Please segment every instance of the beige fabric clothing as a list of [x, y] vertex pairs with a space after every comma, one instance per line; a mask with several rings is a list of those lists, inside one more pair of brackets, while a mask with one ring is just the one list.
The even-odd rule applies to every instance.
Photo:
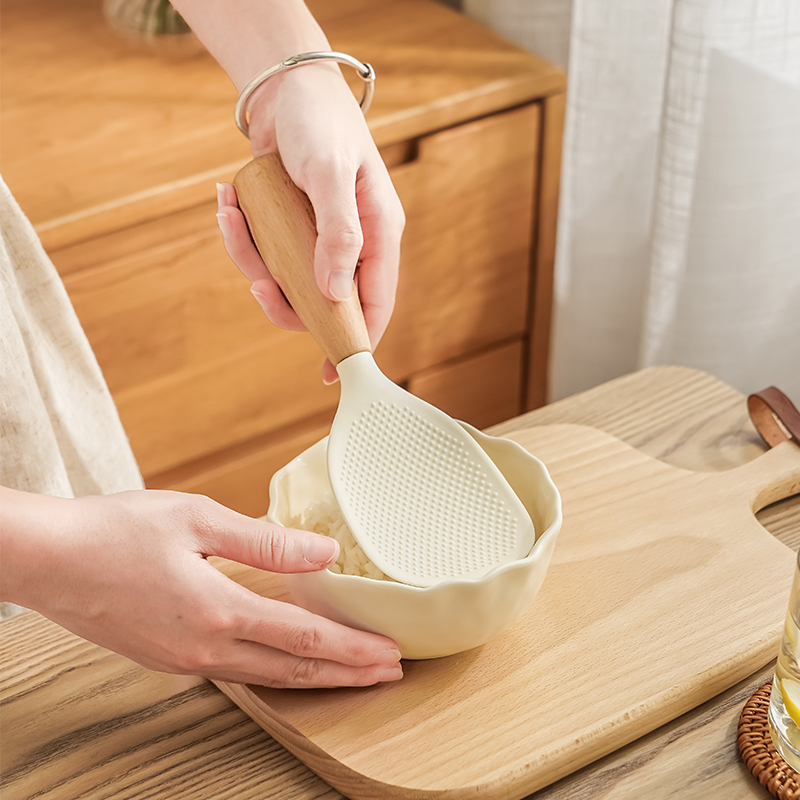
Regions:
[[0, 180], [0, 485], [31, 492], [66, 497], [100, 494], [143, 488], [142, 479], [115, 406], [98, 365], [55, 267], [47, 256], [32, 227], [2, 180]]

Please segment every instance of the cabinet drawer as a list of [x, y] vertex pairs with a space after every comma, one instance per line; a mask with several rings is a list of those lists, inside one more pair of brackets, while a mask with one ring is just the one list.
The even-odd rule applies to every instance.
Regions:
[[522, 409], [522, 382], [524, 349], [522, 340], [514, 340], [481, 353], [424, 371], [413, 377], [408, 384], [408, 390], [441, 409], [453, 418], [465, 421], [480, 429], [488, 427], [518, 415]]
[[405, 379], [415, 372], [525, 332], [532, 243], [539, 106], [531, 105], [424, 137], [418, 144], [418, 155], [415, 161], [389, 170], [406, 212], [407, 224], [403, 240], [400, 279], [395, 313], [376, 356], [394, 380]]
[[[278, 330], [267, 321], [248, 291], [247, 282], [229, 260], [215, 225], [214, 185], [208, 185], [208, 203], [51, 252], [109, 384], [145, 479], [334, 409], [339, 390], [320, 383], [321, 353], [309, 336]], [[531, 105], [424, 137], [410, 146], [416, 157], [390, 170], [408, 215], [396, 313], [376, 356], [380, 364], [395, 381], [407, 380], [419, 371], [520, 334], [525, 330], [534, 193], [538, 107]]]
[[[215, 227], [214, 202], [53, 254], [58, 267], [68, 272], [63, 279], [108, 382], [145, 478], [336, 406], [338, 389], [321, 384], [322, 355], [310, 337], [272, 327], [248, 291], [248, 283], [229, 260]], [[77, 259], [90, 267], [72, 272]]]
[[239, 512], [256, 517], [266, 514], [269, 504], [269, 483], [274, 473], [306, 449], [329, 433], [333, 413], [315, 417], [291, 428], [250, 442], [195, 463], [186, 468], [181, 468], [157, 475], [147, 480], [147, 487], [189, 492], [206, 495]]

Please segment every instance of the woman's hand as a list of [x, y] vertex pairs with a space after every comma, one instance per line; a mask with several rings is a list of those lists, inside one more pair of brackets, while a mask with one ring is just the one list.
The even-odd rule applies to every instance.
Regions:
[[[354, 274], [373, 349], [378, 344], [388, 324], [394, 304], [398, 273], [400, 241], [405, 221], [402, 207], [356, 100], [336, 63], [318, 62], [273, 75], [254, 92], [249, 103], [249, 132], [254, 156], [278, 151], [291, 178], [309, 196], [316, 215], [319, 236], [314, 267], [319, 290], [332, 301], [348, 297]], [[302, 0], [239, 0], [235, 3], [222, 3], [217, 0], [173, 0], [173, 4], [240, 91], [258, 72], [298, 53], [332, 50], [326, 36]], [[221, 186], [218, 219], [229, 254], [252, 283], [252, 292], [270, 319], [282, 328], [305, 329], [282, 295], [252, 243], [232, 185]], [[328, 383], [337, 379], [334, 367], [326, 362], [323, 376]]]
[[[373, 348], [378, 344], [389, 322], [394, 305], [398, 274], [401, 237], [405, 221], [402, 207], [355, 98], [336, 65], [317, 63], [273, 76], [253, 96], [250, 106], [250, 133], [254, 156], [278, 151], [291, 178], [308, 195], [316, 214], [318, 233], [314, 267], [319, 290], [332, 301], [349, 297], [354, 277]], [[229, 255], [252, 283], [251, 290], [272, 323], [291, 330], [306, 329], [286, 300], [252, 242], [232, 184], [218, 186], [218, 220]], [[325, 362], [323, 377], [329, 383], [337, 379], [332, 364]]]
[[2, 489], [3, 599], [35, 609], [72, 632], [126, 656], [153, 670], [278, 687], [364, 686], [403, 677], [396, 644], [386, 637], [350, 629], [294, 606], [259, 596], [228, 579], [207, 560], [215, 555], [274, 572], [305, 572], [323, 569], [339, 555], [336, 541], [308, 532], [291, 530], [245, 517], [199, 495], [149, 490], [69, 500]]

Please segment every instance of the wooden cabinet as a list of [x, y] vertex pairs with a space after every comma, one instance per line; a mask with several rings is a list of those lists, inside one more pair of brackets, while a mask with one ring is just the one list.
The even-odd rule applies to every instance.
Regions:
[[[310, 336], [278, 330], [266, 320], [225, 252], [215, 222], [215, 180], [229, 180], [249, 158], [248, 144], [231, 123], [235, 91], [224, 74], [208, 56], [172, 62], [121, 43], [105, 27], [97, 0], [5, 0], [3, 31], [2, 172], [57, 266], [106, 377], [148, 486], [203, 492], [247, 514], [264, 514], [271, 472], [328, 431], [339, 391], [320, 382], [322, 356]], [[373, 63], [378, 74], [376, 99], [368, 119], [407, 213], [396, 313], [375, 357], [388, 375], [455, 416], [484, 427], [543, 403], [544, 399], [564, 80], [560, 71], [431, 0], [316, 0], [309, 3], [335, 46]]]

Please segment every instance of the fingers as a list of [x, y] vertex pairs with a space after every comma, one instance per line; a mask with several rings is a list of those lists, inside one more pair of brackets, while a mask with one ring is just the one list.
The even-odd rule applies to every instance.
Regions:
[[[239, 515], [200, 495], [152, 490], [125, 492], [109, 496], [93, 496], [44, 504], [41, 524], [51, 527], [51, 505], [58, 514], [58, 529], [66, 534], [39, 540], [39, 567], [53, 569], [50, 590], [34, 605], [73, 632], [139, 662], [150, 669], [259, 683], [270, 686], [360, 686], [401, 678], [396, 642], [379, 634], [353, 630], [286, 603], [259, 596], [228, 578], [202, 556], [211, 552], [263, 566], [304, 571], [319, 569], [339, 552], [335, 541], [304, 532], [286, 530]], [[41, 527], [37, 499], [34, 510], [23, 508], [25, 519], [36, 529]]]
[[[354, 275], [372, 347], [376, 347], [387, 327], [394, 307], [399, 269], [401, 238], [405, 223], [404, 213], [385, 167], [376, 152], [373, 158], [366, 159], [356, 172], [341, 163], [330, 164], [327, 172], [320, 172], [306, 188], [316, 212], [319, 235], [315, 255], [315, 271], [319, 287], [329, 298], [341, 300], [348, 296]], [[326, 382], [336, 377], [327, 366], [324, 371]]]
[[[315, 254], [315, 272], [319, 289], [330, 298], [340, 300], [350, 294], [354, 273], [369, 338], [374, 350], [387, 328], [394, 308], [400, 260], [400, 242], [405, 222], [403, 210], [384, 165], [376, 153], [370, 165], [362, 165], [354, 179], [352, 170], [340, 164], [329, 165], [327, 173], [317, 175], [305, 188], [315, 209], [319, 234]], [[339, 380], [334, 366], [327, 360], [323, 366], [323, 381], [329, 385]]]
[[231, 258], [244, 275], [251, 281], [251, 292], [271, 322], [277, 326], [288, 330], [305, 331], [306, 328], [288, 302], [266, 266], [253, 241], [244, 215], [238, 206], [238, 199], [235, 188], [231, 183], [217, 184], [218, 209], [217, 218], [226, 250]]
[[[400, 245], [405, 219], [402, 208], [385, 167], [376, 150], [357, 168], [345, 160], [330, 159], [313, 164], [316, 168], [300, 180], [315, 210], [318, 231], [314, 269], [319, 290], [329, 299], [339, 301], [351, 296], [355, 279], [372, 347], [376, 347], [387, 327], [394, 307], [399, 269]], [[264, 263], [253, 242], [244, 216], [239, 208], [235, 188], [230, 184], [218, 184], [219, 211], [217, 215], [227, 252], [252, 284], [251, 291], [270, 320], [280, 327], [290, 330], [305, 330], [305, 326], [291, 307]], [[339, 379], [332, 365], [325, 364], [322, 377], [327, 384]]]
[[242, 272], [252, 283], [263, 279], [272, 278], [259, 253], [251, 237], [247, 223], [243, 214], [238, 205], [238, 199], [235, 187], [231, 183], [217, 184], [217, 193], [218, 205], [217, 218], [227, 252]]
[[339, 381], [339, 377], [335, 367], [330, 360], [326, 359], [323, 365], [323, 382], [327, 385], [332, 385]]
[[357, 184], [358, 201], [365, 240], [358, 272], [358, 290], [373, 349], [377, 346], [387, 327], [394, 307], [399, 271], [401, 240], [405, 224], [405, 217], [402, 207], [383, 163], [379, 162], [361, 170]]
[[318, 616], [297, 606], [261, 597], [237, 586], [244, 594], [236, 600], [243, 613], [236, 634], [241, 639], [267, 645], [299, 658], [329, 661], [357, 668], [366, 668], [375, 666], [392, 667], [397, 665], [400, 655], [397, 645], [391, 638], [375, 633], [353, 629], [326, 618]]
[[279, 687], [299, 688], [372, 685], [379, 682], [399, 680], [403, 674], [397, 645], [389, 638], [368, 632], [353, 630], [289, 604], [261, 597], [230, 580], [205, 561], [202, 602], [192, 604], [192, 614], [180, 619], [182, 626], [171, 634], [162, 646], [148, 648], [147, 657], [136, 659], [149, 668], [172, 673], [201, 675], [210, 678]]
[[294, 310], [289, 304], [280, 288], [271, 276], [261, 279], [251, 284], [251, 292], [267, 317], [276, 326], [293, 331], [303, 331], [307, 329]]
[[[264, 644], [303, 659], [319, 659], [355, 667], [394, 666], [400, 658], [396, 643], [391, 639], [376, 633], [355, 630], [295, 606], [259, 596], [238, 585], [228, 581], [220, 572], [213, 579], [221, 592], [232, 592], [234, 596], [224, 605], [238, 609], [231, 634], [240, 639]], [[302, 531], [295, 531], [272, 525], [260, 548], [251, 548], [252, 537], [241, 535], [237, 537], [244, 545], [238, 552], [231, 541], [214, 553], [275, 572], [308, 572], [320, 569], [338, 555], [339, 549], [335, 540]], [[219, 585], [219, 579], [227, 582]]]
[[200, 520], [197, 529], [203, 555], [219, 556], [268, 571], [282, 573], [295, 573], [321, 570], [337, 559], [339, 552], [339, 545], [334, 539], [307, 531], [290, 529], [242, 515], [212, 501], [207, 502], [204, 518]]
[[316, 244], [314, 269], [319, 289], [329, 299], [339, 301], [346, 299], [352, 294], [355, 274], [364, 241], [356, 198], [355, 176], [356, 168], [338, 160], [329, 160], [318, 167], [305, 181], [305, 189], [315, 211], [318, 236]]
[[389, 638], [378, 634], [352, 629], [326, 618], [317, 616], [299, 607], [255, 596], [255, 604], [261, 613], [251, 617], [252, 624], [246, 626], [243, 638], [271, 645], [296, 656], [329, 660], [352, 666], [370, 666], [376, 664], [392, 666], [399, 661], [400, 655], [395, 642]]
[[215, 609], [203, 624], [204, 631], [227, 645], [220, 648], [206, 647], [189, 656], [188, 670], [209, 677], [222, 677], [277, 687], [367, 686], [378, 682], [399, 680], [402, 676], [399, 651], [395, 642], [384, 635], [352, 629], [293, 605], [262, 597], [231, 581], [211, 566], [207, 564], [206, 596], [216, 598]]
[[350, 629], [289, 604], [259, 596], [225, 576], [205, 556], [215, 554], [269, 570], [304, 572], [322, 569], [338, 554], [338, 544], [332, 539], [303, 531], [293, 531], [241, 515], [203, 496], [151, 490], [77, 499], [66, 516], [75, 515], [70, 524], [92, 532], [82, 540], [93, 556], [87, 559], [80, 535], [57, 538], [78, 543], [77, 558], [59, 557], [60, 569], [67, 571], [69, 585], [81, 589], [75, 611], [58, 612], [59, 622], [77, 633], [136, 660], [151, 669], [253, 682], [271, 686], [359, 686], [399, 678], [397, 646], [392, 639], [373, 633]]
[[376, 664], [365, 667], [357, 667], [317, 658], [301, 658], [268, 646], [249, 641], [241, 641], [236, 643], [231, 655], [231, 665], [224, 665], [217, 663], [197, 673], [211, 679], [267, 686], [271, 688], [314, 688], [361, 687], [400, 680], [403, 676], [403, 670], [399, 661], [392, 664]]

